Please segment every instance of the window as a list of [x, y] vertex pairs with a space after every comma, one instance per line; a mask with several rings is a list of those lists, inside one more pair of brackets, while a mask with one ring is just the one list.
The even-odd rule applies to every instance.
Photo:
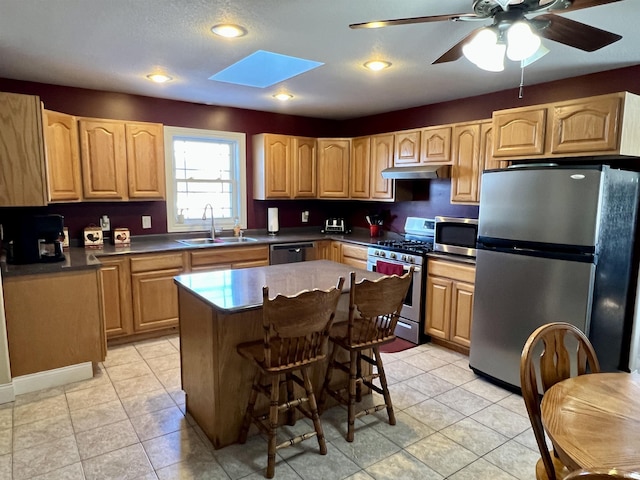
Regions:
[[246, 155], [245, 151], [246, 137], [245, 133], [225, 132], [164, 126], [167, 187], [167, 231], [172, 232], [209, 230], [211, 225], [211, 210], [207, 208], [205, 220], [203, 216], [206, 205], [212, 205], [216, 229], [231, 229], [237, 216], [242, 228], [246, 228]]

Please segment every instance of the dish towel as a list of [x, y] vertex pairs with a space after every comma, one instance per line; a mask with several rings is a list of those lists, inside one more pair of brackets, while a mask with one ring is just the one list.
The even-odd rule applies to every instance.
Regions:
[[376, 272], [386, 275], [395, 275], [402, 276], [404, 272], [404, 269], [402, 265], [387, 262], [378, 260], [376, 266]]

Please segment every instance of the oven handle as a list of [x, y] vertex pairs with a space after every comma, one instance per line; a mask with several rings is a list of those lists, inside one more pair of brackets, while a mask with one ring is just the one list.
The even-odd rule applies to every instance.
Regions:
[[[403, 271], [404, 273], [408, 272], [411, 266], [415, 267], [414, 268], [414, 274], [418, 274], [422, 271], [422, 267], [418, 265], [413, 265], [403, 264], [396, 262], [392, 261], [388, 263], [393, 263], [402, 265], [403, 267]], [[370, 271], [375, 271], [376, 263], [372, 261], [368, 261], [367, 264], [367, 270]], [[389, 260], [385, 260], [383, 261], [387, 261]]]

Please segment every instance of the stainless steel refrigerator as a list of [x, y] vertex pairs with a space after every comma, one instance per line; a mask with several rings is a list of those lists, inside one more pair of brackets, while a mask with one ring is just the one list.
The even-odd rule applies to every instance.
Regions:
[[486, 171], [482, 174], [473, 319], [469, 363], [474, 371], [516, 389], [520, 387], [519, 372], [520, 354], [527, 338], [537, 327], [546, 323], [560, 321], [574, 324], [586, 333], [594, 346], [603, 371], [628, 370], [630, 349], [636, 350], [638, 339], [632, 338], [636, 276], [634, 244], [639, 196], [639, 174], [599, 165], [589, 166], [544, 166]]

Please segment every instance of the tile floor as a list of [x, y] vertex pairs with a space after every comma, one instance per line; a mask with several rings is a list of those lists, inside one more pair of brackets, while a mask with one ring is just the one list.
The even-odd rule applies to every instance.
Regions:
[[[244, 446], [234, 445], [215, 451], [185, 411], [185, 395], [180, 389], [179, 340], [176, 336], [110, 348], [106, 360], [93, 379], [17, 397], [14, 403], [0, 405], [0, 479], [101, 480], [119, 479], [261, 479], [266, 465], [266, 441], [256, 434]], [[394, 428], [388, 425], [382, 412], [357, 420], [355, 442], [346, 443], [346, 410], [337, 406], [325, 412], [321, 417], [328, 442], [328, 456], [318, 455], [315, 439], [278, 452], [276, 479], [454, 479], [535, 479], [534, 466], [539, 456], [521, 397], [489, 384], [468, 369], [466, 357], [428, 343], [399, 353], [385, 354], [384, 359], [398, 421]], [[293, 429], [305, 427], [300, 420]]]

